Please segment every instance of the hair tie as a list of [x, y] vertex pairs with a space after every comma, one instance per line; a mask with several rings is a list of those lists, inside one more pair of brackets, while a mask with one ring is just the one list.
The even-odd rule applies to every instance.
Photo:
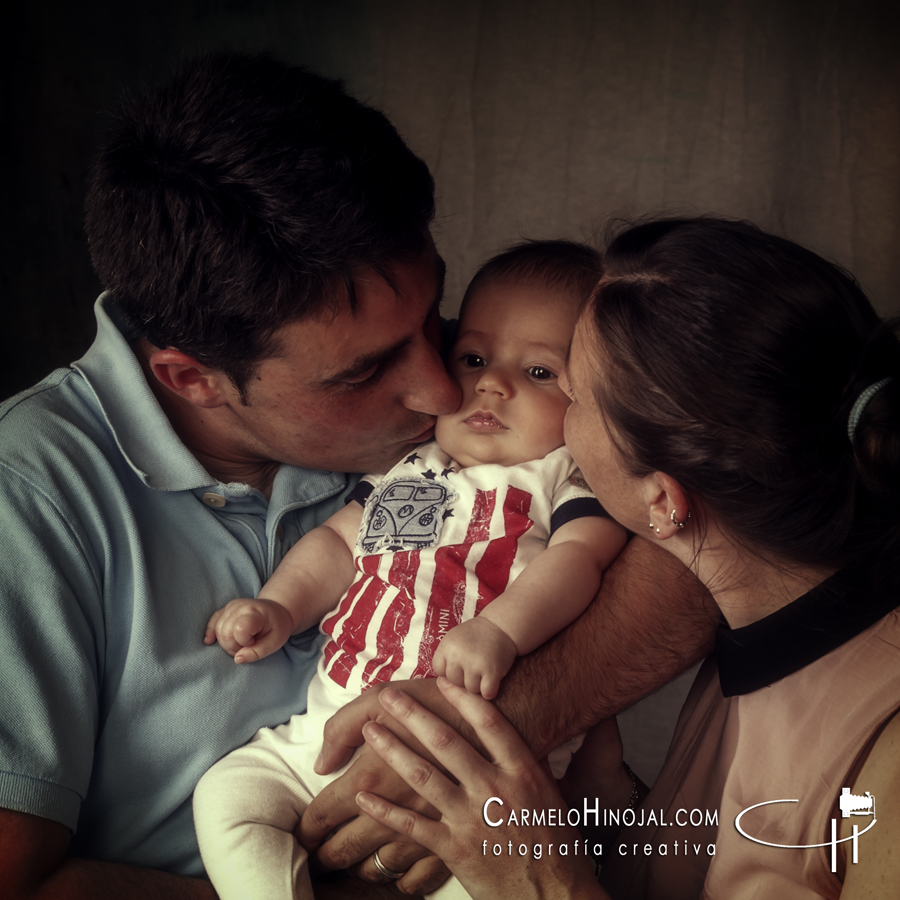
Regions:
[[892, 381], [893, 377], [888, 377], [872, 384], [861, 392], [854, 404], [849, 415], [847, 430], [849, 439], [852, 444], [856, 428], [863, 413], [867, 405], [873, 396], [881, 389]]

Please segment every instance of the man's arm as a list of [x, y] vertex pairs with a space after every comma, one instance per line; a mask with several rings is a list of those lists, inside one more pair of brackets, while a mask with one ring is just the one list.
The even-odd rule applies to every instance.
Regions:
[[626, 543], [626, 530], [610, 518], [599, 516], [585, 516], [565, 522], [551, 537], [548, 546], [526, 566], [502, 594], [485, 606], [479, 615], [460, 624], [445, 634], [434, 654], [433, 669], [436, 675], [444, 675], [453, 682], [490, 700], [496, 698], [501, 683], [517, 657], [529, 654], [574, 621], [593, 601], [601, 583], [604, 570], [618, 557]]
[[[711, 597], [694, 576], [671, 555], [643, 539], [632, 540], [606, 572], [597, 598], [573, 624], [533, 653], [518, 660], [502, 684], [497, 703], [539, 758], [573, 735], [633, 704], [694, 664], [712, 649], [718, 614]], [[316, 847], [332, 829], [358, 814], [354, 796], [362, 788], [387, 797], [400, 805], [416, 806], [415, 795], [397, 783], [369, 749], [363, 748], [351, 769], [322, 792], [308, 809], [301, 826], [304, 843]], [[323, 753], [318, 770], [325, 773], [344, 763], [362, 741], [361, 730], [366, 721], [384, 717], [374, 688], [339, 712], [326, 726]], [[384, 831], [362, 815], [319, 848], [318, 858], [329, 868], [343, 867], [364, 858], [384, 843]], [[444, 702], [432, 680], [396, 684], [469, 737], [474, 737], [464, 721]], [[389, 861], [384, 864], [401, 872], [409, 854], [405, 853]]]
[[711, 596], [691, 572], [666, 551], [643, 539], [632, 539], [605, 574], [598, 596], [582, 615], [562, 633], [517, 662], [501, 686], [497, 705], [516, 727], [539, 758], [570, 737], [632, 705], [666, 683], [712, 651], [719, 613]]
[[125, 897], [135, 900], [216, 900], [216, 894], [208, 881], [128, 865], [66, 857], [71, 833], [66, 827], [56, 822], [28, 814], [0, 809], [0, 870], [3, 886], [3, 896], [11, 900], [40, 900], [51, 897], [55, 900], [118, 900]]

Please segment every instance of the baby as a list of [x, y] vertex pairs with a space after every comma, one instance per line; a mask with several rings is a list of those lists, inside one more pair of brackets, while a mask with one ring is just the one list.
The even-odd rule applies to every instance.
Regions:
[[289, 637], [318, 623], [328, 639], [308, 693], [308, 712], [275, 729], [261, 729], [250, 743], [223, 758], [200, 780], [194, 801], [198, 838], [206, 868], [221, 898], [312, 897], [304, 852], [292, 832], [312, 797], [340, 772], [324, 777], [313, 772], [325, 721], [339, 708], [376, 682], [443, 675], [490, 700], [517, 656], [528, 653], [579, 616], [597, 592], [603, 571], [625, 545], [625, 531], [604, 514], [563, 446], [563, 423], [569, 400], [557, 384], [581, 304], [599, 278], [599, 260], [591, 249], [566, 242], [531, 242], [494, 257], [476, 274], [463, 300], [457, 337], [447, 364], [463, 390], [458, 412], [438, 418], [434, 441], [403, 457], [387, 475], [363, 478], [346, 507], [300, 540], [289, 552], [255, 600], [235, 599], [210, 619], [205, 642], [217, 641], [240, 663], [258, 660], [282, 647]]

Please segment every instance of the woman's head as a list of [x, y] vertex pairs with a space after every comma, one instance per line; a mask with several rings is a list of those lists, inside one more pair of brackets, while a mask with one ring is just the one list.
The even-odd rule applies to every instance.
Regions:
[[[795, 563], [833, 566], [850, 562], [864, 545], [894, 525], [900, 451], [900, 344], [882, 323], [851, 276], [811, 252], [746, 223], [702, 218], [648, 222], [628, 230], [613, 241], [605, 256], [605, 273], [579, 328], [596, 373], [592, 389], [625, 470], [636, 477], [663, 471], [683, 488], [692, 504], [708, 513], [739, 542]], [[846, 429], [854, 401], [868, 385], [890, 376], [894, 377], [866, 406], [851, 442]]]

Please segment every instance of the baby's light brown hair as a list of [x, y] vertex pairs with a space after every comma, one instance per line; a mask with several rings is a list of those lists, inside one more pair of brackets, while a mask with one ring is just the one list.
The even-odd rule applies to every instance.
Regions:
[[554, 296], [570, 299], [580, 307], [589, 299], [602, 275], [602, 256], [598, 251], [585, 244], [564, 240], [528, 240], [515, 245], [494, 256], [481, 266], [469, 284], [462, 302], [459, 315], [461, 320], [467, 304], [478, 290], [491, 283], [508, 282], [544, 287]]

